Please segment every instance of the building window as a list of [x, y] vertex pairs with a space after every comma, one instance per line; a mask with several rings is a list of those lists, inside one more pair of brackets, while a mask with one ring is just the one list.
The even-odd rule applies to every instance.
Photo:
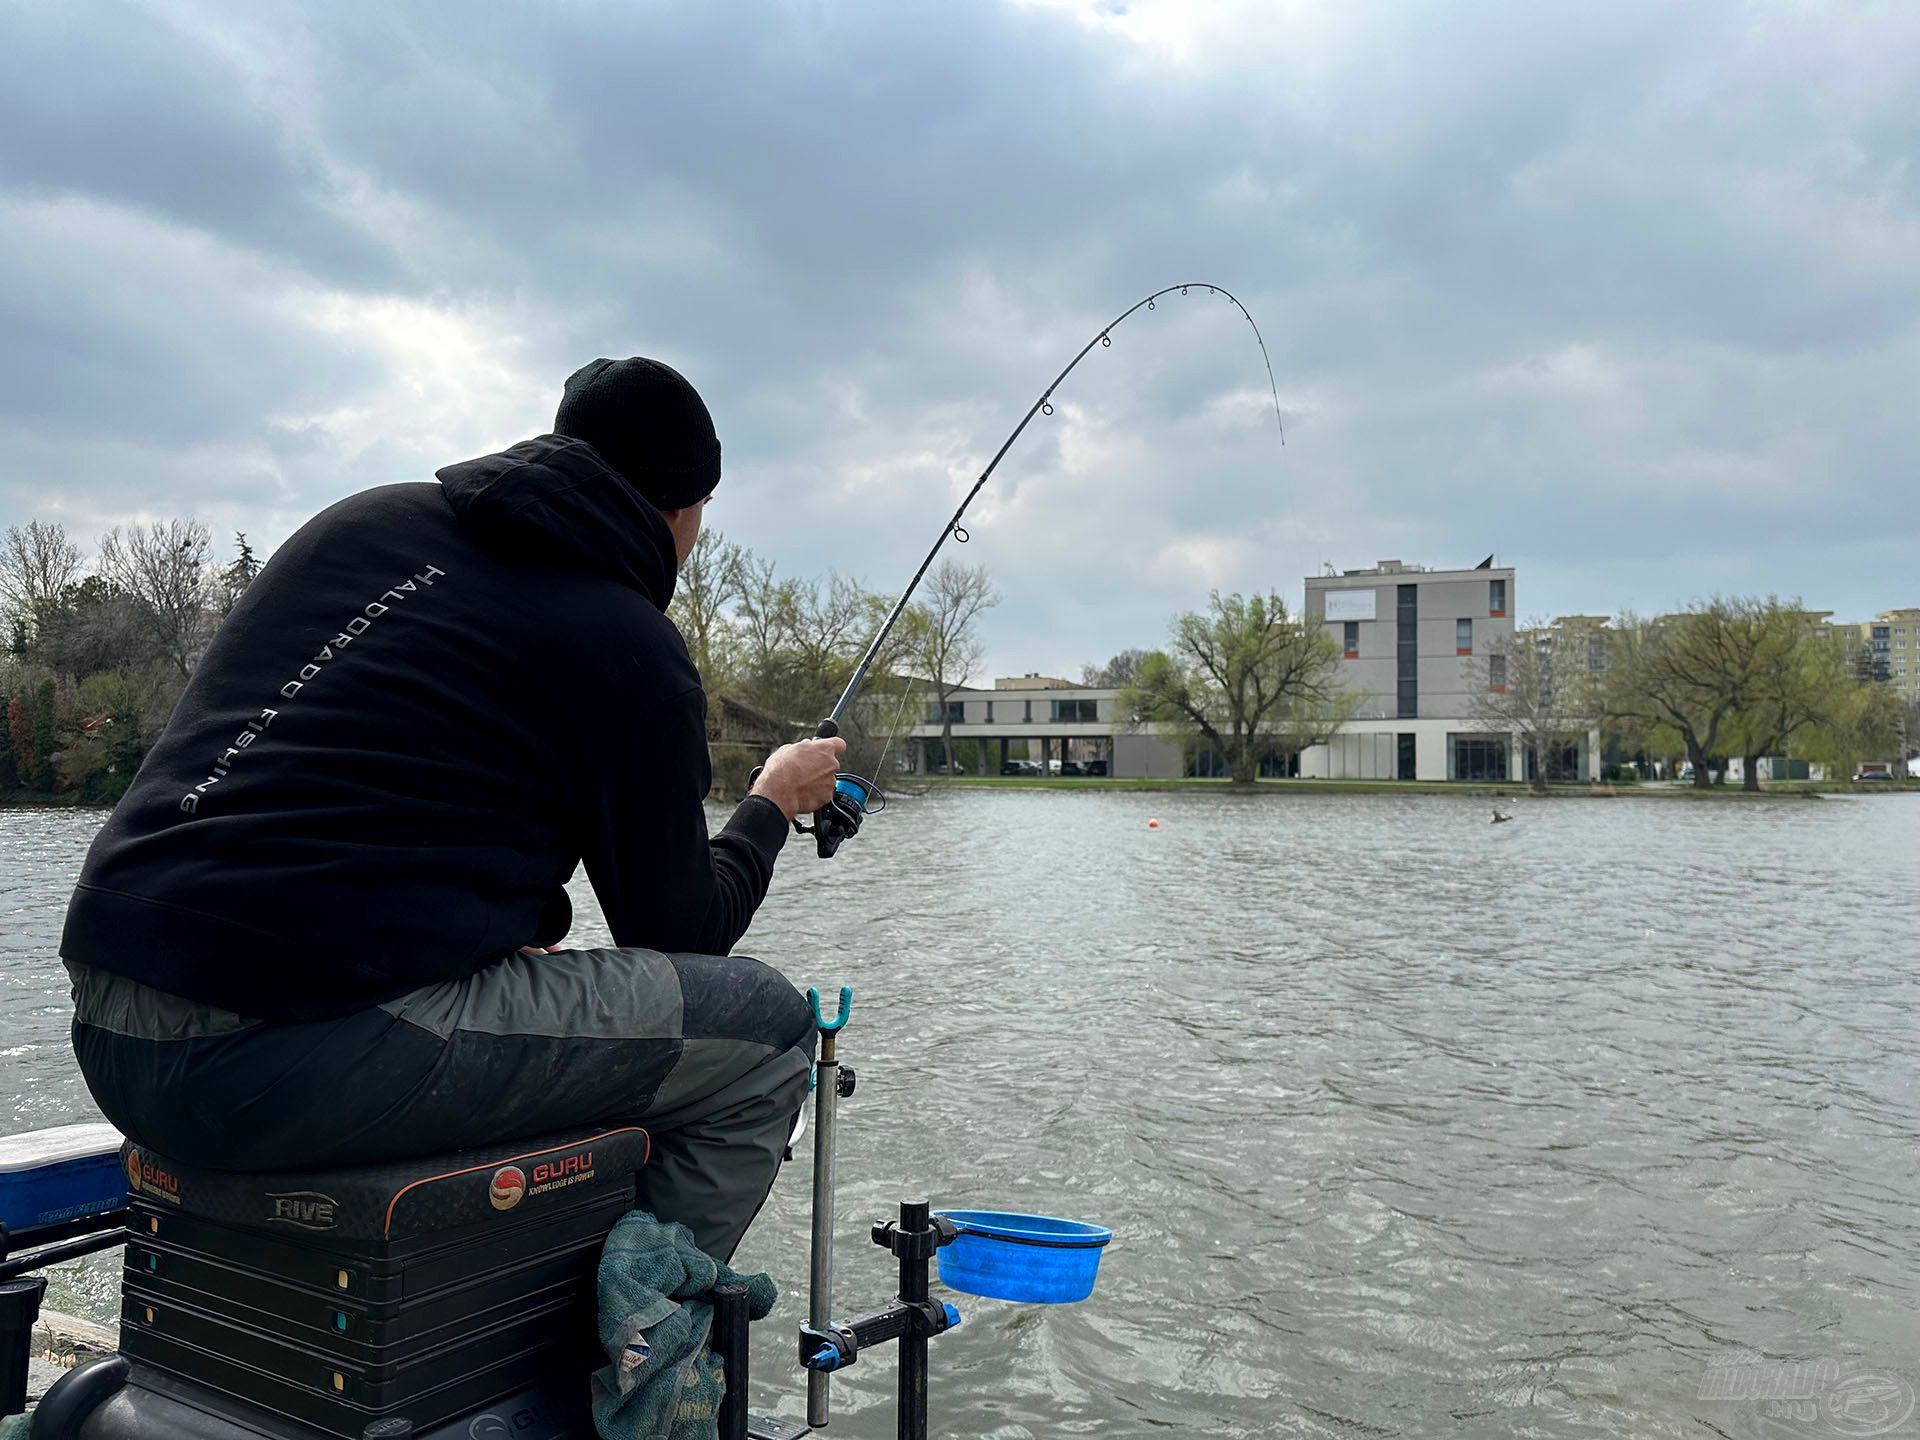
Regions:
[[1024, 702], [1024, 713], [1023, 720], [1027, 723], [1031, 723], [1033, 719], [1032, 708], [1032, 701], [1029, 699]]
[[1488, 656], [1488, 687], [1491, 692], [1504, 693], [1507, 685], [1507, 669], [1506, 656], [1498, 654]]
[[1489, 612], [1491, 616], [1504, 616], [1507, 608], [1507, 581], [1503, 578], [1491, 580], [1489, 584]]
[[1461, 618], [1456, 621], [1456, 654], [1461, 655], [1471, 655], [1473, 647], [1473, 621], [1468, 618]]
[[965, 724], [965, 701], [949, 701], [946, 707], [948, 721], [953, 724]]
[[1416, 779], [1416, 737], [1412, 734], [1402, 733], [1397, 736], [1397, 779], [1409, 781]]
[[1508, 746], [1503, 739], [1449, 735], [1448, 740], [1452, 755], [1451, 778], [1455, 780], [1480, 781], [1505, 781], [1508, 777]]
[[1397, 717], [1402, 718], [1418, 718], [1417, 649], [1418, 588], [1415, 584], [1397, 585], [1396, 648], [1397, 676]]
[[1343, 622], [1343, 650], [1346, 658], [1357, 658], [1358, 654], [1359, 622], [1355, 621]]
[[990, 699], [985, 702], [985, 723], [991, 723], [994, 721], [994, 702]]
[[1097, 702], [1092, 700], [1056, 700], [1052, 702], [1051, 719], [1057, 723], [1094, 723], [1097, 719]]

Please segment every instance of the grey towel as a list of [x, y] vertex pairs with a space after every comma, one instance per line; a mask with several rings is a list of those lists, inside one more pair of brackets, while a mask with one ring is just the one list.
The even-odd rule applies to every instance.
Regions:
[[644, 1211], [632, 1211], [617, 1224], [606, 1241], [598, 1270], [599, 1337], [611, 1364], [592, 1375], [592, 1415], [601, 1440], [711, 1440], [716, 1435], [718, 1409], [726, 1384], [721, 1363], [709, 1348], [714, 1289], [723, 1283], [740, 1282], [748, 1286], [750, 1315], [757, 1320], [769, 1313], [778, 1295], [767, 1274], [740, 1275], [698, 1248], [685, 1225], [661, 1222]]

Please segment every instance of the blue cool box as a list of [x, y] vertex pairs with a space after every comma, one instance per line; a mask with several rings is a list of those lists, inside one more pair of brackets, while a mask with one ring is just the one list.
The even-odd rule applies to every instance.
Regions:
[[12, 1239], [39, 1228], [125, 1208], [129, 1186], [119, 1158], [123, 1138], [112, 1125], [96, 1123], [64, 1126], [0, 1138], [0, 1221]]
[[953, 1222], [959, 1232], [955, 1241], [937, 1251], [940, 1281], [953, 1289], [980, 1296], [1032, 1303], [1067, 1303], [1086, 1299], [1094, 1288], [1101, 1251], [1113, 1237], [1111, 1229], [1053, 1217], [1003, 1212], [941, 1210], [932, 1212]]

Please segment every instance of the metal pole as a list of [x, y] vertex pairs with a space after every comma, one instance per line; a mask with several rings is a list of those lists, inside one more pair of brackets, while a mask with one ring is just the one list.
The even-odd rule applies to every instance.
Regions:
[[[928, 1354], [929, 1338], [923, 1318], [916, 1312], [909, 1315], [908, 1329], [900, 1338], [897, 1411], [897, 1440], [928, 1440]], [[917, 1247], [903, 1247], [899, 1262], [899, 1299], [909, 1308], [923, 1305], [928, 1299], [929, 1257]], [[930, 1227], [930, 1202], [925, 1199], [901, 1202], [899, 1229], [901, 1236], [924, 1234]]]
[[[821, 1031], [815, 1071], [816, 1114], [815, 1118], [812, 1235], [809, 1307], [809, 1324], [824, 1330], [832, 1321], [832, 1286], [835, 1203], [834, 1155], [836, 1102], [838, 1085], [835, 1032]], [[808, 1371], [808, 1424], [817, 1429], [829, 1422], [829, 1374], [817, 1371]]]
[[711, 1347], [722, 1359], [725, 1387], [718, 1414], [718, 1440], [748, 1440], [749, 1338], [749, 1306], [747, 1286], [743, 1283], [729, 1283], [715, 1287]]

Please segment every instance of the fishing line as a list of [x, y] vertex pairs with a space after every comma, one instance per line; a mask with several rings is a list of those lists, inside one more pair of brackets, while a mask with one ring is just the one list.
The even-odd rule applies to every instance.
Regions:
[[[1237, 308], [1253, 330], [1267, 372], [1280, 443], [1285, 445], [1284, 424], [1270, 356], [1258, 326], [1244, 304], [1226, 288], [1205, 282], [1186, 282], [1161, 288], [1141, 299], [1100, 328], [1044, 390], [1000, 446], [953, 513], [875, 635], [831, 711], [815, 731], [819, 739], [839, 735], [842, 720], [885, 643], [938, 554], [950, 538], [963, 545], [972, 538], [960, 522], [997, 467], [1037, 414], [1053, 415], [1053, 396], [1072, 372], [1096, 347], [1111, 348], [1113, 330], [1141, 309], [1156, 310], [1158, 299], [1177, 293], [1184, 297], [1198, 289], [1223, 297]], [[875, 783], [846, 771], [836, 777], [836, 791], [827, 805], [814, 813], [812, 826], [794, 820], [797, 832], [815, 835], [820, 858], [830, 858], [841, 843], [857, 834], [862, 819], [876, 810], [871, 801], [881, 797]], [[891, 748], [891, 735], [882, 753]]]
[[918, 586], [949, 538], [965, 545], [971, 537], [960, 522], [968, 508], [1036, 414], [1053, 415], [1052, 398], [1063, 382], [1095, 347], [1111, 347], [1113, 330], [1136, 312], [1155, 309], [1157, 300], [1174, 293], [1184, 296], [1196, 288], [1224, 297], [1238, 309], [1254, 332], [1267, 371], [1280, 443], [1284, 445], [1284, 424], [1270, 357], [1257, 323], [1242, 302], [1224, 287], [1203, 282], [1186, 282], [1158, 290], [1140, 300], [1102, 327], [1044, 390], [1007, 437], [954, 512], [880, 628], [819, 732], [823, 737], [839, 733], [839, 725], [881, 649]]

